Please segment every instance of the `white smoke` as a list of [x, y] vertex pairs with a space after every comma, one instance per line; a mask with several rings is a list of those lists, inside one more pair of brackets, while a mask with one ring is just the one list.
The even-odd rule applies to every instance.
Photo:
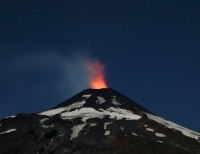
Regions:
[[63, 63], [60, 63], [60, 71], [63, 74], [61, 78], [62, 78], [60, 82], [59, 80], [59, 86], [60, 90], [64, 91], [64, 93], [70, 93], [74, 94], [89, 87], [88, 74], [88, 72], [84, 64], [84, 60], [86, 59], [90, 59], [90, 58], [80, 54], [75, 54], [77, 55], [71, 55], [66, 58], [67, 59], [61, 62]]
[[[88, 51], [82, 52], [76, 52], [75, 54], [71, 52], [64, 54], [58, 52], [52, 51], [50, 52], [33, 52], [25, 54], [17, 55], [14, 56], [2, 64], [3, 73], [1, 79], [2, 83], [4, 83], [0, 86], [8, 88], [8, 93], [2, 97], [2, 101], [0, 98], [0, 102], [5, 102], [7, 99], [11, 104], [18, 102], [29, 105], [34, 102], [38, 101], [40, 98], [44, 108], [49, 103], [50, 103], [49, 108], [65, 100], [84, 89], [89, 88], [88, 72], [84, 65], [84, 59], [93, 59], [91, 55]], [[10, 94], [17, 94], [14, 96], [10, 97]], [[16, 88], [18, 88], [18, 92], [16, 93]], [[31, 101], [26, 101], [31, 99]], [[49, 102], [50, 98], [51, 102]]]

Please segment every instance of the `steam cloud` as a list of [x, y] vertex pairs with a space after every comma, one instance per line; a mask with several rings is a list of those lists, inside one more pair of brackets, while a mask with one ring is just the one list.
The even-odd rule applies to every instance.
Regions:
[[84, 64], [85, 59], [91, 59], [91, 58], [83, 56], [84, 55], [72, 55], [71, 57], [66, 60], [63, 61], [61, 65], [61, 72], [64, 72], [63, 78], [61, 83], [59, 86], [61, 89], [67, 92], [67, 91], [71, 91], [74, 94], [83, 90], [90, 87], [88, 80], [88, 72]]
[[[4, 72], [3, 77], [1, 77], [2, 82], [2, 86], [7, 88], [8, 92], [4, 98], [7, 97], [7, 100], [0, 100], [0, 102], [4, 102], [8, 101], [12, 104], [17, 100], [21, 99], [19, 105], [23, 102], [23, 106], [29, 105], [34, 102], [38, 102], [39, 98], [46, 109], [47, 103], [51, 107], [64, 100], [85, 89], [90, 87], [88, 79], [88, 71], [84, 64], [86, 58], [90, 61], [90, 60], [94, 59], [89, 52], [74, 54], [68, 54], [64, 55], [57, 52], [51, 51], [53, 52], [38, 52], [29, 54], [25, 54], [18, 56], [13, 56], [10, 60], [3, 63], [3, 68]], [[18, 93], [17, 94], [15, 88], [19, 88]], [[10, 78], [10, 83], [8, 83], [8, 78]], [[11, 94], [15, 94], [16, 96], [12, 95], [10, 98]], [[20, 97], [24, 95], [26, 97]]]

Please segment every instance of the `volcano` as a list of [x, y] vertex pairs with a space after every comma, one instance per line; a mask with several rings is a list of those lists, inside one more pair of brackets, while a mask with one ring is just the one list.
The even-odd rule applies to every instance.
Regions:
[[58, 105], [50, 109], [41, 112], [30, 114], [21, 113], [0, 120], [0, 153], [3, 154], [65, 154], [173, 154], [200, 154], [200, 134], [164, 119], [151, 112], [129, 98], [110, 88], [105, 88], [101, 89], [87, 89]]

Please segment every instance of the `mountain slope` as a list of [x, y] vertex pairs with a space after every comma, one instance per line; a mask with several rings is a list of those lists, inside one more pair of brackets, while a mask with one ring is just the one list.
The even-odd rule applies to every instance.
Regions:
[[116, 154], [133, 153], [141, 153], [150, 154], [156, 153], [169, 154], [173, 153], [182, 154], [187, 153], [196, 154], [200, 154], [200, 134], [180, 126], [155, 115], [127, 97], [114, 90], [109, 88], [110, 89], [87, 89], [49, 110], [34, 114], [18, 114], [13, 117], [5, 118], [0, 120], [0, 148], [0, 153], [34, 153], [40, 154], [53, 153], [58, 154], [65, 153], [69, 154], [88, 153], [112, 153]]

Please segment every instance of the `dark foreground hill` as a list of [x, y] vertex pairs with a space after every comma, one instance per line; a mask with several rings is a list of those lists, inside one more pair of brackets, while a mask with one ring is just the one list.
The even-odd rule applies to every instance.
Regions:
[[51, 109], [43, 112], [32, 114], [18, 114], [14, 116], [5, 118], [0, 120], [0, 154], [95, 154], [176, 154], [200, 154], [200, 134], [178, 125], [155, 115], [140, 105], [114, 90], [109, 88], [110, 89], [88, 89], [83, 91], [71, 98]]

